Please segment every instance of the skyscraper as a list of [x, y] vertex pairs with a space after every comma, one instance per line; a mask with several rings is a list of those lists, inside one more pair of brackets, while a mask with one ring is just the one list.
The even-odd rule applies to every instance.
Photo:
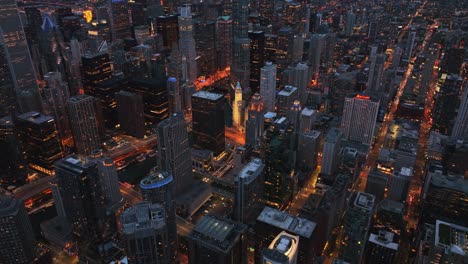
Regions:
[[163, 43], [163, 47], [168, 49], [172, 49], [173, 45], [177, 43], [178, 41], [179, 32], [178, 21], [178, 15], [166, 15], [162, 16], [157, 16], [156, 21], [157, 29], [156, 30], [157, 34], [162, 35]]
[[128, 4], [126, 0], [113, 0], [111, 3], [111, 16], [112, 40], [114, 41], [118, 39], [122, 40], [131, 37], [131, 30], [129, 18], [129, 8]]
[[36, 243], [33, 230], [22, 200], [5, 196], [0, 196], [0, 223], [2, 234], [0, 237], [0, 259], [2, 263], [21, 264], [31, 263], [35, 257]]
[[46, 100], [45, 112], [54, 116], [58, 132], [63, 145], [73, 146], [73, 141], [71, 129], [66, 109], [66, 104], [70, 96], [68, 86], [63, 82], [61, 74], [58, 72], [50, 72], [44, 75], [44, 79], [46, 83], [46, 87], [44, 88], [44, 92]]
[[343, 135], [341, 131], [337, 128], [331, 128], [328, 132], [326, 136], [324, 145], [323, 150], [323, 156], [321, 168], [321, 173], [328, 176], [332, 176], [338, 167], [339, 159], [339, 155], [341, 147], [341, 140]]
[[177, 247], [177, 240], [176, 219], [174, 191], [174, 178], [168, 171], [152, 171], [148, 176], [141, 180], [140, 185], [141, 192], [144, 200], [154, 204], [160, 204], [164, 208], [166, 221], [168, 239], [169, 253], [168, 258], [172, 260], [175, 259]]
[[102, 150], [97, 150], [92, 152], [91, 159], [92, 161], [96, 162], [97, 167], [99, 176], [99, 183], [101, 187], [102, 193], [107, 210], [112, 211], [116, 211], [122, 202], [122, 196], [120, 192], [119, 179], [118, 180], [117, 168], [112, 159], [103, 156]]
[[264, 131], [264, 117], [265, 113], [264, 106], [262, 99], [258, 93], [257, 93], [252, 96], [248, 108], [248, 118], [246, 122], [246, 128], [245, 139], [246, 143], [251, 145], [252, 147], [256, 148], [256, 147], [260, 141]]
[[158, 166], [160, 170], [167, 171], [174, 177], [174, 190], [175, 194], [181, 194], [190, 188], [193, 181], [192, 168], [191, 151], [188, 138], [187, 126], [182, 113], [174, 113], [168, 118], [162, 121], [157, 127], [158, 139], [158, 149], [159, 153]]
[[388, 176], [376, 168], [372, 168], [368, 175], [365, 189], [366, 193], [372, 194], [376, 197], [376, 201], [379, 202], [384, 198], [385, 190], [387, 186], [388, 180]]
[[284, 231], [280, 232], [267, 248], [263, 249], [262, 254], [263, 262], [266, 263], [297, 264], [299, 243], [300, 237], [296, 235], [292, 235]]
[[264, 66], [261, 68], [260, 77], [260, 96], [264, 102], [265, 112], [275, 112], [276, 96], [276, 79], [277, 67], [271, 62], [266, 62]]
[[356, 21], [356, 15], [352, 12], [348, 12], [346, 17], [346, 21], [345, 34], [346, 36], [350, 36], [353, 34], [354, 28]]
[[301, 103], [303, 105], [307, 102], [308, 92], [308, 86], [309, 82], [311, 79], [311, 77], [309, 73], [309, 66], [305, 63], [299, 63], [294, 66], [291, 66], [287, 68], [291, 70], [288, 73], [288, 84], [290, 85], [298, 88], [298, 96]]
[[340, 247], [339, 257], [344, 260], [353, 263], [361, 263], [368, 236], [369, 229], [375, 205], [375, 197], [370, 194], [359, 192], [354, 192], [349, 199], [349, 205], [344, 216], [342, 237], [345, 244]]
[[74, 231], [77, 235], [83, 241], [88, 239], [99, 238], [104, 234], [105, 226], [105, 215], [106, 211], [103, 209], [105, 205], [105, 199], [101, 187], [97, 166], [94, 161], [79, 157], [75, 155], [71, 155], [55, 163], [55, 172], [57, 179], [57, 183], [62, 200], [66, 216], [73, 226]]
[[462, 96], [461, 103], [458, 109], [458, 113], [455, 122], [452, 132], [451, 137], [452, 140], [461, 140], [468, 141], [468, 83], [465, 88]]
[[156, 125], [160, 122], [165, 119], [169, 116], [169, 107], [168, 94], [166, 80], [162, 78], [153, 79], [149, 79], [135, 78], [129, 82], [129, 90], [139, 95], [143, 98], [144, 110], [145, 122], [151, 124]]
[[294, 101], [295, 101], [299, 98], [298, 91], [297, 87], [289, 86], [291, 85], [286, 85], [277, 95], [277, 107], [276, 111], [279, 117], [286, 117]]
[[192, 95], [192, 111], [193, 125], [194, 147], [200, 149], [206, 149], [212, 151], [216, 157], [225, 150], [224, 110], [224, 104], [225, 100], [223, 95], [204, 91], [200, 91]]
[[91, 93], [92, 95], [94, 85], [100, 82], [111, 79], [112, 75], [112, 68], [109, 54], [105, 53], [89, 54], [90, 53], [83, 55], [82, 60], [83, 84], [85, 93]]
[[318, 73], [320, 68], [322, 55], [325, 48], [326, 43], [324, 34], [313, 34], [310, 39], [309, 50], [308, 56], [309, 58], [310, 67], [311, 67], [314, 74]]
[[125, 251], [128, 257], [129, 263], [171, 263], [172, 261], [169, 245], [171, 240], [170, 240], [166, 223], [166, 213], [163, 207], [159, 204], [153, 204], [149, 202], [142, 202], [133, 205], [125, 210], [120, 217], [122, 225], [122, 232], [126, 247]]
[[396, 170], [393, 171], [391, 179], [389, 184], [388, 191], [388, 199], [398, 202], [402, 203], [406, 202], [410, 185], [411, 179], [413, 175], [413, 171], [411, 168], [407, 168], [403, 167], [400, 171]]
[[245, 234], [247, 230], [247, 226], [219, 216], [211, 215], [207, 215], [198, 222], [191, 233], [188, 238], [189, 242], [189, 264], [210, 263], [239, 264], [247, 264], [247, 245], [245, 239]]
[[[22, 22], [18, 13], [18, 8], [15, 0], [2, 0], [0, 7], [0, 47], [4, 48], [4, 52], [11, 77], [11, 79], [16, 95], [23, 91], [29, 92], [35, 97], [39, 98], [38, 89], [36, 82], [36, 74], [32, 62], [28, 46], [24, 34]], [[35, 109], [20, 97], [18, 97], [20, 107], [19, 112], [24, 113], [30, 111], [40, 111], [41, 109]]]
[[237, 129], [239, 130], [243, 130], [243, 126], [244, 126], [243, 122], [244, 118], [243, 104], [242, 95], [242, 88], [239, 81], [238, 83], [237, 81], [236, 87], [234, 88], [234, 92], [235, 94], [232, 109], [233, 126]]
[[197, 63], [199, 71], [198, 74], [200, 76], [209, 76], [215, 73], [217, 69], [216, 42], [216, 23], [212, 20], [201, 19], [197, 21], [196, 20], [195, 25], [194, 36], [196, 45], [197, 57], [198, 55]]
[[298, 136], [297, 163], [297, 167], [305, 171], [313, 171], [317, 166], [317, 159], [321, 136], [321, 132], [316, 130], [312, 130], [307, 132], [300, 132]]
[[341, 130], [345, 139], [359, 142], [365, 145], [371, 145], [373, 141], [377, 117], [379, 109], [380, 101], [369, 96], [361, 95], [357, 95], [353, 97], [346, 97], [341, 124]]
[[249, 12], [248, 7], [248, 0], [241, 0], [237, 1], [233, 1], [233, 14], [232, 12], [233, 28], [232, 32], [233, 38], [233, 43], [232, 50], [233, 48], [232, 62], [232, 66], [231, 71], [233, 75], [235, 81], [240, 81], [243, 87], [247, 87], [249, 78], [249, 68], [250, 54], [248, 34], [248, 16]]
[[231, 67], [232, 61], [232, 26], [233, 26], [231, 17], [227, 16], [222, 16], [217, 19], [216, 24], [216, 39], [217, 59], [218, 69], [225, 69]]
[[192, 18], [191, 9], [189, 5], [178, 8], [180, 15], [178, 18], [179, 34], [179, 46], [181, 54], [186, 57], [187, 63], [187, 70], [188, 74], [187, 79], [191, 82], [195, 81], [198, 76], [196, 58], [197, 60], [197, 53], [195, 47], [195, 40], [193, 34], [193, 23]]
[[382, 84], [383, 75], [384, 73], [384, 69], [386, 58], [385, 54], [377, 54], [376, 56], [372, 56], [371, 59], [371, 65], [370, 65], [368, 81], [367, 85], [367, 89], [375, 91], [381, 91], [384, 87]]
[[264, 65], [264, 59], [265, 39], [265, 35], [263, 31], [248, 31], [248, 35], [250, 42], [250, 87], [252, 95], [259, 92], [260, 81], [261, 69]]
[[143, 138], [145, 133], [145, 122], [143, 101], [142, 96], [135, 93], [125, 91], [121, 90], [115, 94], [117, 105], [118, 115], [120, 127], [123, 132], [129, 135], [139, 138]]
[[182, 105], [182, 93], [179, 80], [173, 77], [169, 77], [167, 81], [167, 87], [169, 99], [170, 111], [172, 113], [182, 113], [183, 106]]
[[414, 45], [416, 38], [416, 31], [411, 31], [407, 36], [406, 44], [405, 49], [405, 57], [403, 57], [409, 61], [411, 59], [414, 46]]
[[24, 157], [27, 162], [30, 169], [49, 175], [53, 175], [53, 165], [55, 161], [63, 157], [62, 148], [58, 136], [58, 132], [53, 117], [41, 114], [37, 112], [29, 112], [17, 116], [15, 124], [18, 134], [18, 138], [21, 144]]
[[89, 155], [93, 151], [101, 148], [101, 143], [98, 125], [97, 113], [95, 100], [92, 96], [86, 95], [77, 95], [69, 99], [67, 106], [69, 118], [71, 126], [76, 149], [78, 154], [85, 156]]
[[243, 167], [236, 179], [237, 185], [237, 190], [235, 198], [234, 215], [234, 219], [239, 222], [247, 224], [252, 223], [261, 211], [261, 202], [263, 190], [262, 191], [263, 181], [263, 176], [265, 165], [261, 159], [256, 158]]

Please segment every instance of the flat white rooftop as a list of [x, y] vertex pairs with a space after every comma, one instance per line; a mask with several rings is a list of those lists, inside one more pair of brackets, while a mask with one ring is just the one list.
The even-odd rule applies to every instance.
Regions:
[[257, 220], [262, 222], [279, 228], [292, 233], [306, 238], [310, 238], [316, 226], [316, 223], [299, 217], [293, 216], [285, 212], [280, 211], [276, 209], [266, 206], [261, 213], [257, 218]]

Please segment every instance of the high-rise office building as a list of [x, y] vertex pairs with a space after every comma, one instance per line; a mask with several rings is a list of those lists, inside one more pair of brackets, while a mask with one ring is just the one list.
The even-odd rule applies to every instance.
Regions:
[[245, 139], [246, 143], [250, 145], [255, 148], [256, 148], [260, 141], [263, 135], [264, 129], [264, 117], [265, 113], [263, 100], [258, 93], [257, 93], [252, 96], [248, 108], [248, 118], [246, 122], [246, 128]]
[[291, 27], [282, 27], [278, 33], [277, 40], [276, 53], [275, 51], [276, 58], [275, 62], [277, 66], [278, 70], [278, 74], [281, 78], [283, 72], [292, 62], [293, 44], [294, 37], [294, 33]]
[[[272, 241], [277, 241], [276, 239], [280, 233], [284, 231], [291, 236], [295, 236], [299, 243], [290, 249], [297, 251], [298, 252], [288, 256], [297, 258], [297, 263], [313, 263], [316, 258], [316, 253], [321, 254], [317, 251], [316, 242], [316, 233], [318, 228], [317, 223], [311, 221], [304, 218], [289, 214], [287, 212], [279, 210], [266, 206], [258, 216], [254, 227], [255, 233], [253, 242], [255, 250], [255, 263], [263, 263], [262, 254], [272, 243]], [[290, 263], [288, 262], [271, 262], [274, 263]], [[267, 253], [268, 257], [272, 255]], [[285, 258], [280, 258], [285, 260]]]
[[216, 24], [216, 43], [217, 61], [218, 69], [224, 70], [229, 67], [230, 69], [232, 62], [232, 26], [233, 26], [231, 17], [227, 16], [222, 16], [217, 19]]
[[0, 259], [1, 263], [22, 264], [32, 263], [36, 254], [36, 243], [33, 230], [25, 208], [23, 202], [18, 199], [5, 196], [0, 196], [0, 226], [3, 234], [0, 237]]
[[452, 140], [459, 140], [468, 141], [468, 83], [465, 87], [464, 91], [462, 96], [461, 103], [458, 109], [458, 112], [452, 132], [451, 137]]
[[174, 190], [176, 194], [180, 194], [189, 189], [193, 181], [192, 168], [191, 151], [188, 137], [187, 126], [182, 113], [174, 113], [168, 118], [164, 120], [157, 126], [158, 142], [158, 149], [159, 153], [158, 164], [159, 169], [170, 172], [175, 179]]
[[374, 209], [375, 201], [375, 197], [370, 194], [359, 192], [353, 192], [350, 197], [348, 207], [344, 216], [343, 223], [343, 229], [342, 238], [343, 244], [340, 248], [339, 257], [342, 259], [351, 263], [361, 263], [368, 236], [368, 233]]
[[248, 224], [253, 222], [261, 210], [261, 204], [263, 189], [262, 191], [263, 181], [263, 176], [265, 165], [261, 159], [256, 158], [243, 167], [236, 179], [237, 187], [234, 209], [234, 218], [237, 222]]
[[[216, 30], [216, 22], [212, 20], [207, 20], [203, 19], [195, 22], [194, 35], [196, 46], [197, 55], [198, 55], [197, 63], [199, 71], [198, 74], [200, 76], [209, 76], [215, 74], [217, 67]], [[222, 47], [225, 49], [228, 47]]]
[[78, 95], [70, 98], [67, 104], [67, 108], [76, 150], [79, 155], [87, 156], [93, 151], [101, 148], [101, 143], [97, 113], [96, 99], [94, 97], [87, 95]]
[[309, 51], [309, 59], [310, 67], [312, 68], [312, 72], [315, 74], [316, 73], [320, 70], [320, 66], [324, 52], [326, 43], [324, 34], [313, 34], [310, 38]]
[[371, 64], [370, 66], [368, 80], [367, 85], [367, 89], [374, 91], [382, 91], [383, 88], [386, 88], [382, 84], [384, 71], [385, 61], [386, 63], [386, 58], [385, 54], [378, 54], [375, 56], [371, 56]]
[[98, 53], [96, 54], [85, 54], [82, 58], [83, 85], [85, 93], [92, 93], [94, 85], [101, 82], [108, 80], [112, 78], [112, 68], [109, 54], [105, 53]]
[[44, 81], [46, 82], [46, 86], [44, 89], [44, 93], [46, 100], [45, 112], [54, 116], [58, 132], [63, 145], [69, 146], [73, 145], [73, 141], [71, 129], [66, 109], [66, 104], [70, 96], [68, 86], [63, 82], [61, 74], [58, 72], [50, 72], [44, 75]]
[[357, 16], [352, 12], [348, 12], [346, 16], [345, 34], [346, 36], [350, 36], [353, 34]]
[[22, 156], [19, 143], [17, 137], [17, 132], [15, 131], [15, 127], [11, 117], [10, 116], [6, 116], [0, 119], [0, 147], [2, 150], [0, 153], [0, 166], [3, 170], [0, 170], [0, 180], [1, 184], [5, 186], [14, 185], [20, 186], [26, 182], [27, 174], [27, 168], [24, 164], [23, 156]]
[[300, 117], [300, 131], [303, 132], [307, 132], [311, 130], [314, 126], [318, 114], [316, 110], [305, 107], [302, 110]]
[[166, 222], [166, 213], [162, 205], [148, 202], [141, 202], [128, 208], [122, 213], [121, 218], [123, 239], [125, 242], [125, 251], [127, 255], [129, 263], [172, 263], [172, 255], [168, 246], [171, 240], [168, 234], [168, 230]]
[[173, 77], [169, 77], [167, 81], [167, 87], [169, 100], [170, 110], [171, 113], [182, 113], [183, 106], [182, 105], [182, 93], [179, 80]]
[[307, 102], [308, 94], [308, 86], [309, 82], [311, 79], [311, 77], [309, 73], [309, 66], [305, 63], [299, 63], [294, 66], [289, 66], [288, 69], [288, 85], [295, 86], [298, 90], [298, 97], [300, 101], [300, 102], [303, 106]]
[[126, 0], [113, 0], [111, 3], [111, 18], [112, 40], [114, 41], [119, 39], [123, 40], [127, 38], [131, 37], [131, 27], [129, 17], [129, 6]]
[[231, 72], [233, 76], [235, 81], [240, 81], [242, 86], [247, 87], [249, 79], [249, 68], [250, 54], [248, 32], [248, 14], [249, 16], [248, 1], [246, 0], [240, 0], [238, 1], [233, 1], [233, 10], [232, 14], [233, 28], [232, 32], [233, 40], [232, 53], [233, 51], [232, 60], [232, 65]]
[[148, 124], [156, 125], [160, 122], [165, 119], [169, 116], [169, 104], [167, 86], [166, 80], [162, 78], [148, 79], [137, 78], [129, 81], [129, 89], [130, 91], [140, 95], [143, 99], [145, 122]]
[[371, 233], [368, 239], [365, 251], [365, 255], [364, 257], [365, 263], [394, 263], [397, 258], [399, 246], [399, 238], [396, 234], [389, 231], [379, 230], [375, 233]]
[[153, 203], [161, 204], [165, 211], [166, 223], [169, 241], [170, 253], [169, 259], [174, 259], [176, 255], [177, 243], [176, 217], [174, 191], [174, 178], [168, 171], [152, 171], [148, 176], [141, 180], [140, 185], [141, 192], [144, 200]]
[[287, 112], [286, 118], [294, 127], [295, 132], [299, 131], [300, 125], [300, 116], [302, 109], [302, 108], [301, 104], [299, 100], [295, 100], [291, 105]]
[[74, 232], [82, 241], [86, 239], [100, 238], [104, 235], [106, 228], [106, 211], [102, 210], [105, 205], [105, 199], [102, 191], [96, 162], [79, 157], [75, 155], [71, 155], [55, 163], [55, 172], [57, 179], [57, 183], [67, 219], [72, 223]]
[[117, 102], [118, 117], [121, 130], [125, 133], [132, 136], [139, 138], [143, 138], [145, 133], [145, 122], [143, 100], [141, 96], [135, 93], [130, 92], [121, 90], [115, 94], [116, 104]]
[[122, 196], [120, 192], [119, 179], [118, 180], [117, 168], [112, 159], [103, 156], [102, 150], [95, 150], [91, 155], [91, 160], [95, 162], [97, 166], [102, 194], [104, 197], [104, 201], [106, 206], [108, 210], [112, 211], [116, 211], [122, 202]]
[[352, 141], [356, 141], [366, 145], [371, 145], [373, 141], [377, 117], [379, 109], [380, 101], [369, 96], [361, 95], [357, 95], [353, 97], [346, 97], [341, 124], [341, 128], [344, 138]]
[[194, 30], [190, 5], [179, 8], [180, 17], [178, 17], [179, 35], [179, 48], [182, 56], [185, 56], [187, 65], [187, 74], [188, 72], [187, 80], [191, 82], [195, 81], [198, 77], [197, 66], [197, 55], [194, 36], [193, 35]]
[[293, 264], [297, 263], [299, 247], [299, 243], [300, 237], [296, 235], [292, 235], [284, 231], [283, 231], [277, 235], [277, 236], [271, 243], [267, 248], [263, 249], [262, 254], [263, 263]]
[[411, 179], [413, 175], [413, 169], [409, 168], [403, 167], [400, 171], [394, 170], [391, 177], [388, 189], [388, 199], [398, 202], [402, 203], [406, 202], [410, 185]]
[[325, 178], [333, 179], [333, 176], [338, 167], [339, 161], [339, 156], [341, 149], [341, 140], [343, 136], [342, 132], [337, 128], [331, 128], [326, 135], [324, 144], [323, 149], [323, 157], [321, 167], [321, 174], [323, 174]]
[[54, 118], [50, 116], [44, 115], [37, 112], [29, 112], [17, 116], [15, 123], [19, 141], [20, 141], [24, 158], [27, 162], [30, 169], [48, 175], [52, 175], [53, 173], [54, 162], [63, 157], [62, 147], [59, 140]]
[[407, 36], [406, 44], [405, 49], [405, 57], [403, 57], [409, 61], [411, 59], [414, 46], [416, 38], [416, 31], [411, 31]]
[[[2, 40], [0, 43], [0, 115], [3, 117], [14, 114], [19, 108], [15, 88], [13, 84], [11, 71], [9, 63], [7, 59], [7, 49], [5, 44]], [[0, 40], [3, 39], [0, 35]]]
[[268, 128], [262, 142], [262, 152], [265, 156], [264, 197], [266, 203], [270, 206], [277, 208], [284, 208], [288, 205], [292, 198], [293, 190], [296, 188], [297, 180], [293, 175], [293, 170], [295, 163], [295, 149], [293, 148], [296, 135], [294, 132], [294, 127], [289, 124], [285, 117], [275, 120], [275, 123]]
[[286, 117], [294, 101], [296, 101], [299, 97], [298, 91], [297, 87], [291, 86], [292, 85], [287, 85], [282, 89], [284, 90], [279, 91], [277, 95], [277, 107], [276, 111], [279, 117]]
[[[0, 46], [6, 59], [11, 78], [10, 79], [17, 94], [24, 91], [29, 93], [38, 100], [39, 100], [38, 88], [36, 82], [36, 76], [29, 50], [23, 29], [23, 25], [18, 12], [18, 8], [15, 0], [3, 0], [0, 5]], [[18, 97], [20, 108], [17, 110], [21, 113], [32, 111], [39, 111], [42, 109], [38, 108], [34, 109], [25, 98]]]
[[247, 230], [247, 226], [219, 216], [211, 215], [207, 215], [200, 220], [195, 226], [192, 232], [188, 237], [189, 264], [208, 263], [241, 264], [247, 264], [247, 247], [245, 235]]
[[204, 91], [200, 91], [192, 95], [192, 115], [194, 143], [194, 147], [198, 149], [206, 149], [212, 151], [216, 156], [225, 150], [224, 109], [225, 100], [223, 95]]
[[178, 15], [174, 14], [175, 15], [170, 15], [158, 16], [156, 19], [156, 23], [157, 27], [156, 29], [156, 33], [162, 36], [163, 43], [163, 47], [168, 49], [172, 49], [173, 45], [178, 42], [179, 33], [178, 20]]
[[317, 166], [317, 159], [319, 148], [321, 136], [321, 132], [316, 130], [312, 130], [307, 132], [300, 132], [298, 136], [297, 157], [297, 167], [305, 171], [313, 171]]
[[276, 0], [259, 0], [258, 7], [258, 11], [261, 17], [265, 18], [266, 19], [266, 23], [267, 25], [273, 22], [273, 18], [275, 17], [275, 8]]
[[271, 62], [267, 62], [261, 69], [260, 74], [260, 96], [264, 102], [265, 112], [275, 112], [276, 96], [276, 79], [277, 67]]
[[385, 190], [387, 186], [388, 180], [388, 176], [384, 173], [380, 171], [376, 168], [373, 168], [369, 173], [367, 179], [365, 190], [365, 192], [373, 195], [376, 197], [376, 201], [379, 202], [384, 198]]
[[258, 92], [260, 87], [261, 68], [264, 67], [264, 59], [265, 39], [265, 35], [263, 31], [248, 31], [248, 35], [250, 42], [250, 85], [251, 93], [254, 94]]

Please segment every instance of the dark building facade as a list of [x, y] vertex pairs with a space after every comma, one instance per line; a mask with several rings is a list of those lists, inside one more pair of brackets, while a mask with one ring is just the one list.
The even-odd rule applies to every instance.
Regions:
[[206, 149], [212, 151], [215, 155], [219, 155], [225, 148], [224, 114], [224, 102], [225, 100], [223, 95], [204, 91], [200, 91], [192, 95], [192, 109], [193, 127], [194, 147], [198, 149]]
[[118, 117], [120, 128], [123, 132], [129, 135], [139, 138], [143, 138], [145, 132], [144, 109], [142, 96], [137, 94], [121, 90], [115, 94], [116, 102], [117, 103]]

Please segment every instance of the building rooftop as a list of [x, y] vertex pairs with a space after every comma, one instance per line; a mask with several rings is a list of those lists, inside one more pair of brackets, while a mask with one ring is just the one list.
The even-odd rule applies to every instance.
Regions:
[[152, 229], [160, 229], [166, 225], [166, 214], [164, 209], [162, 205], [158, 204], [153, 204], [149, 202], [142, 202], [129, 207], [121, 214], [122, 232], [125, 234], [131, 234], [139, 230]]
[[195, 226], [192, 233], [190, 234], [190, 238], [196, 240], [205, 245], [218, 250], [225, 252], [229, 252], [236, 242], [240, 236], [247, 228], [245, 225], [237, 223], [231, 220], [214, 215], [207, 215], [200, 220]]
[[365, 210], [370, 211], [372, 210], [375, 202], [375, 196], [371, 194], [360, 192], [358, 192], [355, 199], [353, 204], [357, 207]]
[[262, 222], [279, 228], [297, 235], [299, 235], [305, 238], [311, 238], [312, 234], [316, 227], [316, 223], [299, 217], [293, 216], [285, 212], [280, 211], [276, 209], [266, 206], [261, 213], [257, 218], [257, 220]]
[[448, 188], [454, 190], [461, 191], [468, 194], [468, 179], [464, 179], [463, 175], [459, 175], [451, 174], [445, 175], [437, 173], [434, 173], [431, 178], [431, 184], [438, 187], [444, 188]]
[[221, 94], [213, 93], [206, 91], [200, 91], [192, 95], [194, 97], [201, 98], [214, 101], [218, 100], [224, 96]]
[[302, 110], [301, 115], [304, 116], [314, 116], [312, 115], [317, 114], [317, 111], [313, 109], [307, 108], [309, 107], [304, 107]]
[[394, 242], [395, 234], [387, 231], [382, 230], [377, 234], [375, 234], [371, 233], [368, 241], [370, 242], [395, 251], [398, 250], [399, 244]]
[[310, 130], [312, 131], [304, 132], [303, 135], [309, 138], [319, 139], [318, 138], [320, 137], [321, 133], [320, 131], [314, 130]]
[[19, 119], [33, 123], [38, 125], [41, 124], [51, 122], [55, 121], [54, 120], [54, 118], [52, 116], [44, 115], [38, 112], [32, 111], [30, 112], [29, 112], [19, 115], [18, 118]]
[[140, 188], [145, 189], [151, 189], [158, 188], [162, 186], [166, 185], [173, 181], [173, 177], [169, 172], [163, 171], [157, 171], [150, 173], [147, 177], [143, 178], [140, 182]]
[[403, 214], [404, 212], [404, 206], [402, 203], [398, 202], [389, 199], [385, 199], [381, 201], [379, 205], [381, 209], [387, 211], [399, 214]]
[[0, 217], [14, 215], [16, 215], [20, 206], [23, 203], [19, 200], [8, 196], [1, 196], [0, 194]]
[[339, 140], [341, 139], [342, 132], [337, 128], [331, 128], [328, 132], [326, 136], [326, 137], [325, 141], [329, 143], [335, 143]]
[[278, 96], [290, 96], [295, 92], [297, 91], [297, 88], [290, 85], [286, 85], [278, 94]]
[[252, 176], [255, 175], [259, 175], [259, 172], [261, 172], [265, 166], [262, 160], [258, 158], [253, 159], [253, 160], [243, 167], [239, 174], [239, 177], [245, 179], [243, 180], [248, 180], [248, 182], [251, 182], [255, 177]]
[[435, 245], [438, 246], [444, 247], [452, 253], [465, 256], [468, 255], [468, 228], [450, 223], [437, 220], [436, 222]]

